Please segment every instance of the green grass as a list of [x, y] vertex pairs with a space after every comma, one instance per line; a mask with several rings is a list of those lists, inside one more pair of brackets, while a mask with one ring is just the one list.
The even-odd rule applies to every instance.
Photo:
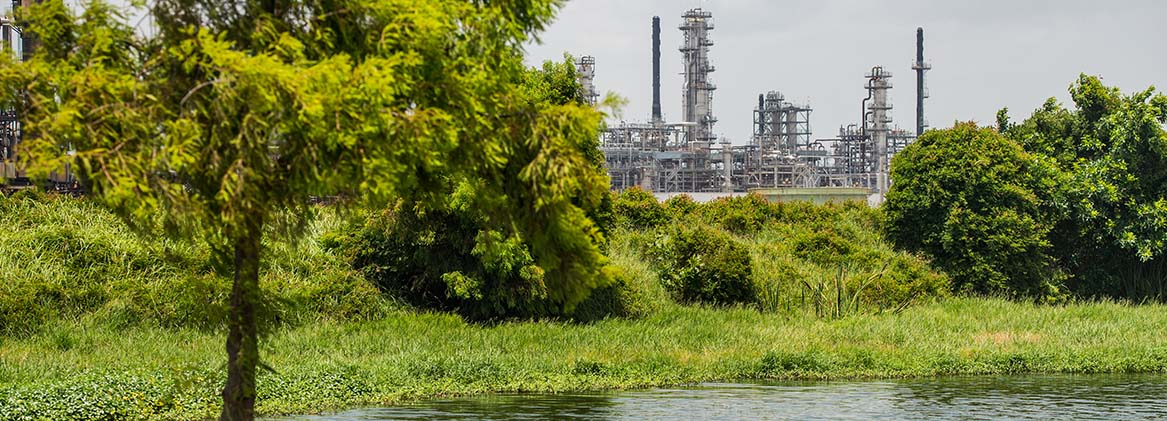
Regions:
[[[0, 198], [0, 273], [0, 335], [19, 336], [35, 333], [50, 322], [95, 319], [100, 325], [118, 327], [151, 326], [214, 329], [223, 325], [231, 274], [217, 273], [209, 263], [211, 256], [205, 245], [194, 242], [178, 242], [155, 236], [138, 236], [108, 211], [86, 200], [63, 197]], [[324, 212], [308, 229], [303, 242], [280, 241], [273, 234], [265, 243], [263, 276], [265, 319], [275, 325], [306, 323], [322, 319], [355, 319], [377, 317], [385, 306], [377, 290], [351, 271], [346, 263], [322, 249], [315, 238], [342, 221], [334, 213]]]
[[[1048, 307], [990, 299], [951, 299], [913, 307], [898, 314], [861, 315], [833, 321], [762, 313], [752, 309], [713, 309], [671, 306], [641, 320], [607, 320], [590, 324], [535, 322], [473, 325], [449, 315], [394, 311], [378, 321], [324, 322], [278, 330], [263, 343], [263, 358], [275, 371], [261, 375], [259, 411], [267, 414], [312, 412], [364, 405], [381, 405], [428, 397], [499, 392], [555, 392], [631, 388], [742, 378], [795, 379], [874, 378], [919, 376], [1038, 373], [1167, 372], [1167, 340], [1160, 334], [1167, 321], [1165, 306], [1095, 303]], [[27, 338], [4, 340], [0, 348], [0, 418], [12, 419], [27, 415], [52, 419], [110, 414], [159, 419], [195, 419], [215, 416], [218, 407], [217, 390], [222, 378], [221, 335], [210, 331], [142, 327], [119, 331], [81, 323], [59, 323]]]

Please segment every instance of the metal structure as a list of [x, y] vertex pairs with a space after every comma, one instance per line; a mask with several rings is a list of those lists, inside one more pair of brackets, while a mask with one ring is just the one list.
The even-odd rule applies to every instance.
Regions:
[[875, 165], [874, 169], [875, 185], [871, 187], [875, 193], [881, 194], [885, 193], [890, 184], [888, 178], [890, 155], [889, 157], [888, 139], [891, 129], [892, 120], [890, 114], [892, 106], [888, 97], [888, 92], [892, 87], [890, 80], [892, 76], [891, 72], [887, 72], [881, 67], [875, 66], [867, 76], [868, 82], [866, 86], [871, 103], [868, 107], [865, 116], [864, 125], [873, 147]]
[[661, 105], [660, 76], [660, 61], [661, 57], [660, 44], [660, 20], [659, 16], [654, 16], [652, 20], [652, 104], [652, 110], [651, 121], [658, 124], [663, 122]]
[[[17, 112], [13, 109], [0, 109], [0, 184], [9, 184], [14, 183], [23, 178], [23, 174], [17, 171], [16, 160], [16, 150], [21, 137], [21, 128]], [[16, 0], [11, 3], [11, 7], [0, 10], [0, 49], [19, 58], [24, 56], [24, 48], [27, 43], [22, 28], [16, 23], [13, 12], [23, 5], [20, 0]]]
[[679, 27], [683, 34], [683, 43], [680, 49], [683, 57], [684, 77], [682, 115], [685, 122], [694, 124], [685, 129], [687, 141], [713, 143], [716, 139], [713, 128], [717, 120], [713, 113], [712, 107], [713, 91], [717, 88], [710, 80], [710, 74], [716, 70], [709, 62], [709, 48], [714, 44], [709, 38], [709, 33], [714, 27], [711, 13], [698, 8], [687, 11], [682, 17], [682, 23]]
[[584, 100], [591, 105], [595, 105], [598, 101], [599, 94], [595, 86], [595, 58], [591, 56], [582, 56], [575, 63], [580, 85], [583, 91]]
[[[666, 124], [660, 112], [660, 19], [654, 16], [652, 23], [653, 105], [649, 123], [621, 122], [605, 130], [600, 141], [614, 190], [636, 187], [662, 194], [682, 192], [708, 194], [746, 191], [753, 189], [838, 187], [866, 189], [879, 201], [890, 185], [888, 169], [891, 158], [914, 140], [924, 128], [922, 101], [927, 95], [923, 83], [923, 72], [931, 68], [922, 57], [922, 30], [918, 31], [917, 59], [913, 67], [917, 72], [917, 129], [915, 133], [895, 127], [891, 115], [892, 105], [889, 97], [892, 74], [881, 67], [873, 67], [866, 76], [866, 97], [860, 101], [861, 111], [858, 122], [841, 127], [836, 137], [814, 140], [810, 124], [811, 106], [790, 101], [778, 90], [761, 94], [753, 111], [753, 134], [746, 145], [735, 145], [717, 140], [712, 130], [717, 120], [712, 111], [712, 94], [715, 88], [708, 77], [714, 69], [709, 60], [709, 31], [713, 29], [711, 13], [694, 8], [684, 14], [679, 28], [685, 36], [681, 51], [684, 69], [683, 122]], [[594, 74], [588, 73], [580, 78], [590, 81]], [[585, 56], [580, 62], [595, 63]], [[590, 72], [595, 68], [580, 66]], [[586, 83], [584, 89], [595, 89]]]
[[924, 116], [924, 100], [929, 97], [926, 85], [925, 75], [927, 71], [931, 70], [931, 65], [924, 60], [924, 33], [923, 28], [917, 28], [917, 41], [916, 60], [913, 64], [912, 68], [916, 73], [917, 80], [916, 115], [917, 121], [916, 136], [921, 136], [928, 126]]
[[807, 105], [799, 105], [788, 102], [780, 92], [772, 91], [758, 96], [758, 106], [753, 112], [753, 122], [754, 132], [747, 150], [747, 160], [743, 164], [745, 176], [738, 184], [747, 187], [780, 187], [793, 185], [811, 187], [818, 183], [815, 173], [810, 167], [819, 165], [819, 160], [825, 157], [825, 149], [812, 143], [809, 119], [812, 109]]
[[[0, 109], [0, 192], [7, 192], [32, 187], [34, 183], [26, 176], [19, 154], [20, 144], [24, 137], [19, 109]], [[22, 60], [29, 60], [39, 44], [38, 38], [25, 31], [23, 23], [15, 20], [15, 11], [41, 1], [37, 0], [13, 0], [10, 7], [0, 7], [0, 50], [13, 55]], [[76, 179], [71, 163], [66, 163], [63, 168], [50, 172], [44, 186], [47, 190], [78, 195], [84, 191]]]

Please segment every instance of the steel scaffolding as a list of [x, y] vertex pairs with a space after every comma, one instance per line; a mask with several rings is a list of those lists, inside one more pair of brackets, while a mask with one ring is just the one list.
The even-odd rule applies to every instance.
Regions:
[[709, 62], [709, 49], [714, 43], [707, 37], [714, 27], [711, 13], [698, 8], [687, 11], [682, 17], [682, 24], [678, 27], [683, 33], [684, 40], [680, 50], [683, 58], [684, 76], [682, 115], [685, 122], [695, 124], [686, 128], [686, 140], [693, 142], [715, 142], [716, 138], [713, 128], [717, 120], [713, 113], [712, 106], [713, 93], [716, 87], [711, 81], [709, 75], [716, 70]]
[[575, 63], [577, 73], [580, 85], [582, 89], [584, 99], [588, 104], [595, 105], [598, 101], [599, 94], [595, 86], [595, 58], [591, 56], [582, 56]]

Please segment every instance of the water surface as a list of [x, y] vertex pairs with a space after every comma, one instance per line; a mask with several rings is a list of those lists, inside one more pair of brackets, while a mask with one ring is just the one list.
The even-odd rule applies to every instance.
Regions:
[[1167, 419], [1167, 375], [1045, 375], [1040, 376], [956, 377], [884, 381], [749, 383], [707, 383], [689, 387], [617, 392], [546, 395], [500, 395], [427, 401], [401, 407], [357, 409], [334, 414], [295, 417], [288, 419], [341, 421], [388, 420], [524, 420], [547, 419], [625, 420], [658, 419], [932, 419]]

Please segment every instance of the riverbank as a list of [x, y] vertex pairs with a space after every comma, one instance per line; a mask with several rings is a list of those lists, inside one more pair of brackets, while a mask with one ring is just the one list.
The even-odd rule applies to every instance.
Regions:
[[[451, 315], [395, 311], [371, 321], [330, 321], [276, 330], [262, 347], [265, 363], [273, 369], [260, 375], [258, 410], [265, 414], [318, 412], [357, 406], [392, 404], [429, 397], [500, 392], [550, 393], [589, 390], [638, 388], [724, 379], [825, 379], [1031, 373], [1167, 372], [1167, 341], [1160, 332], [1167, 323], [1167, 306], [1099, 303], [1041, 306], [991, 299], [957, 298], [912, 306], [900, 313], [862, 314], [838, 320], [764, 313], [751, 309], [713, 309], [671, 306], [639, 320], [612, 319], [589, 324], [531, 322], [473, 325]], [[222, 335], [215, 331], [138, 327], [116, 330], [83, 322], [58, 321], [29, 337], [0, 339], [0, 419], [99, 418], [105, 416], [163, 419], [202, 419], [217, 415], [219, 385], [223, 378]]]

